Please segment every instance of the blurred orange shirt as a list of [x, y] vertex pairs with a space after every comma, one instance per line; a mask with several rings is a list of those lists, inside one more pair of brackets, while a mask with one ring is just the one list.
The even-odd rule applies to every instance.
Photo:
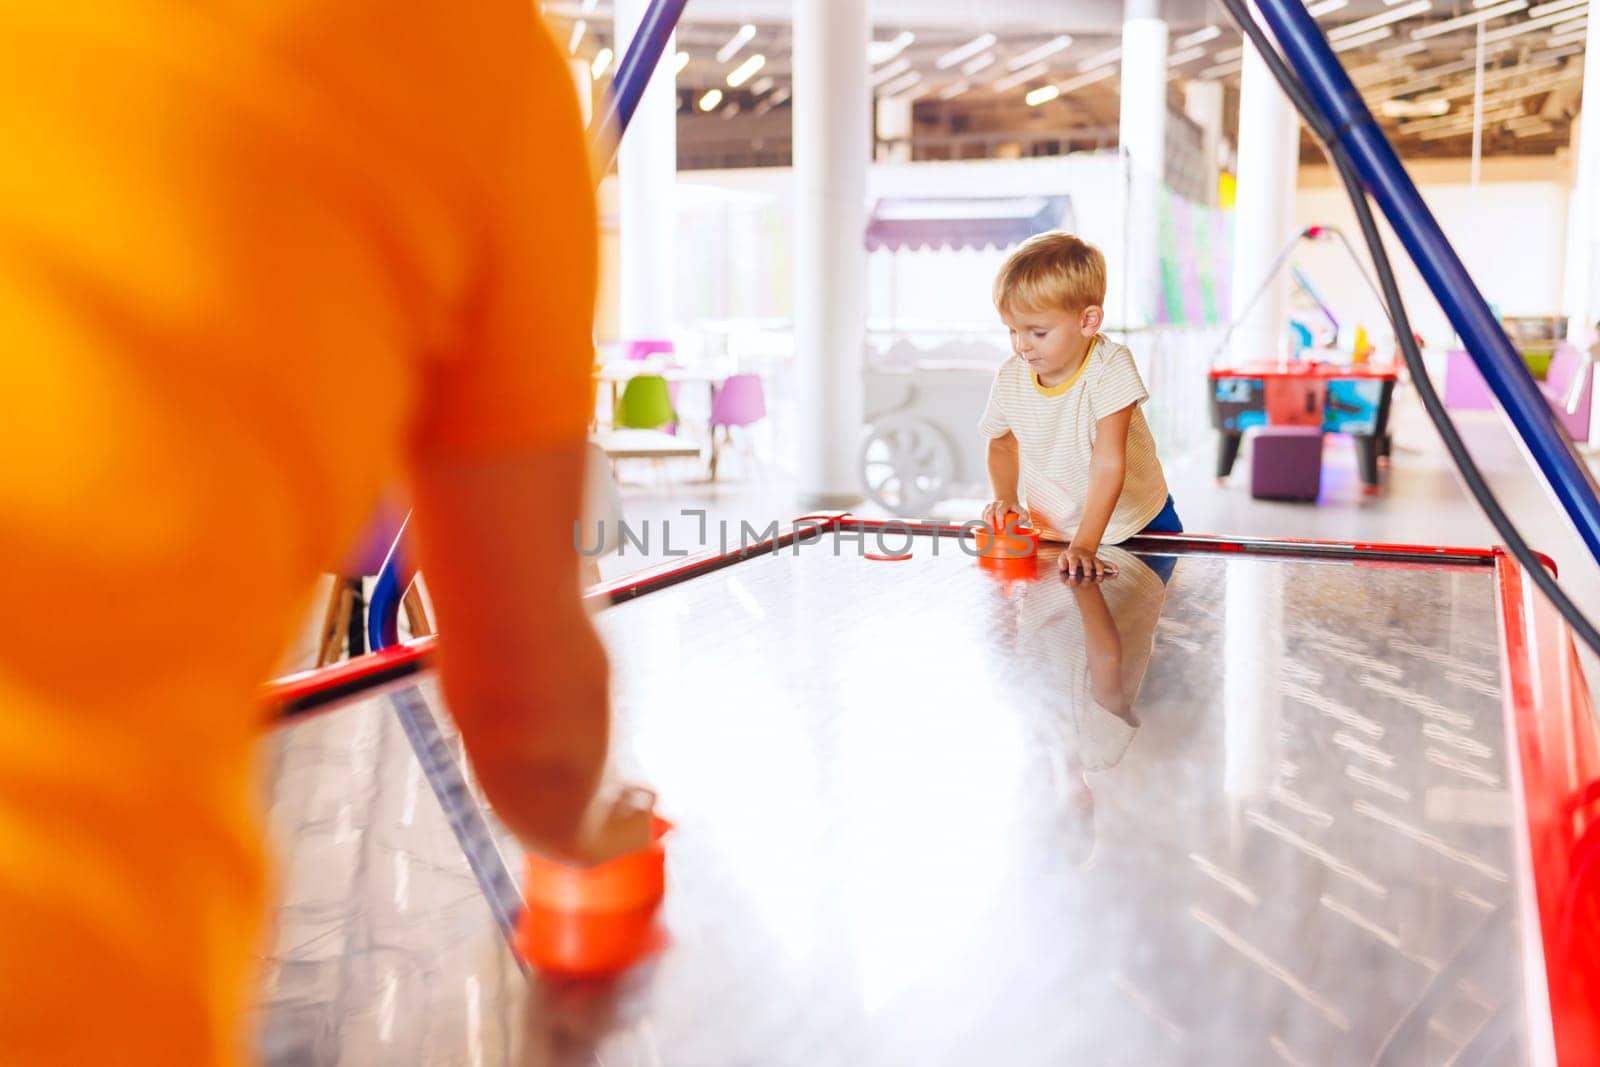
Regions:
[[0, 1064], [221, 1064], [249, 1058], [244, 1020], [261, 932], [265, 879], [251, 750], [265, 727], [254, 696], [303, 613], [311, 578], [337, 559], [412, 451], [502, 451], [581, 438], [591, 415], [590, 352], [596, 266], [595, 207], [572, 78], [528, 0], [435, 4], [302, 0], [0, 2], [0, 349], [6, 387], [0, 425]]

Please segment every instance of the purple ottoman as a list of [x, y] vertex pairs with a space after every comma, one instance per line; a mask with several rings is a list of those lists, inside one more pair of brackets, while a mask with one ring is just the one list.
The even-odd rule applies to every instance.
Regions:
[[1323, 433], [1320, 427], [1266, 426], [1256, 432], [1252, 444], [1251, 496], [1260, 499], [1316, 500], [1320, 490]]

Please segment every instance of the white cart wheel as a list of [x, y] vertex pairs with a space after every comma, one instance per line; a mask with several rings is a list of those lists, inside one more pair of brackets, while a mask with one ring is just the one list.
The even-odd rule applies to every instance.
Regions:
[[944, 434], [931, 422], [911, 415], [890, 415], [875, 421], [862, 447], [861, 466], [864, 488], [873, 501], [894, 515], [909, 517], [923, 516], [936, 504], [946, 498], [955, 468], [953, 452]]

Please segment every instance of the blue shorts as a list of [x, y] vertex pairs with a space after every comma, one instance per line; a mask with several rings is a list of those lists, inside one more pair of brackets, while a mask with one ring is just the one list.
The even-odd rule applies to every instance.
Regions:
[[[1176, 511], [1173, 499], [1170, 493], [1164, 506], [1160, 513], [1139, 532], [1144, 533], [1159, 533], [1180, 534], [1184, 532], [1182, 523]], [[1175, 556], [1162, 555], [1141, 557], [1152, 569], [1165, 585], [1169, 581], [1177, 560]]]
[[1139, 533], [1165, 533], [1176, 534], [1184, 532], [1183, 525], [1176, 511], [1173, 498], [1170, 493], [1161, 512], [1142, 529]]

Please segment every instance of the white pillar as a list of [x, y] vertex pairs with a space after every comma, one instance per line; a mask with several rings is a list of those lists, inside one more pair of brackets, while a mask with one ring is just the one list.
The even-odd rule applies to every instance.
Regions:
[[1587, 31], [1584, 74], [1579, 119], [1590, 135], [1584, 137], [1575, 122], [1574, 138], [1577, 155], [1577, 179], [1572, 202], [1572, 216], [1568, 221], [1568, 232], [1576, 235], [1569, 247], [1566, 268], [1566, 311], [1568, 318], [1567, 340], [1582, 348], [1588, 346], [1593, 325], [1600, 312], [1600, 293], [1596, 292], [1596, 260], [1600, 247], [1600, 206], [1594, 202], [1600, 194], [1600, 120], [1587, 121], [1600, 115], [1600, 18], [1592, 18]]
[[793, 28], [793, 149], [796, 203], [795, 333], [800, 406], [800, 496], [804, 507], [847, 507], [863, 496], [858, 460], [863, 424], [863, 361], [866, 309], [866, 181], [870, 147], [867, 45], [870, 37], [865, 0], [795, 0]]
[[[676, 100], [673, 39], [669, 38], [657, 67], [622, 138], [618, 158], [618, 215], [620, 274], [619, 333], [621, 339], [670, 339], [675, 319], [674, 273], [675, 269]], [[615, 0], [616, 62], [620, 62], [648, 6], [647, 0]]]
[[912, 159], [910, 139], [912, 135], [914, 101], [909, 96], [899, 95], [879, 98], [876, 103], [876, 132], [877, 150], [874, 156], [881, 161], [906, 162]]
[[1187, 83], [1185, 90], [1185, 113], [1201, 128], [1203, 157], [1210, 179], [1208, 185], [1208, 202], [1214, 203], [1217, 192], [1216, 175], [1221, 166], [1222, 146], [1224, 135], [1224, 84], [1219, 81], [1194, 80]]
[[[1293, 200], [1298, 168], [1298, 117], [1254, 47], [1246, 41], [1242, 57], [1234, 259], [1230, 288], [1230, 318], [1237, 319], [1271, 272], [1273, 263], [1294, 232]], [[1288, 315], [1288, 272], [1280, 270], [1232, 335], [1232, 354], [1234, 363], [1278, 358]]]
[[1125, 268], [1119, 272], [1125, 283], [1115, 324], [1130, 327], [1146, 325], [1153, 319], [1155, 297], [1159, 284], [1158, 234], [1156, 228], [1156, 197], [1165, 178], [1166, 105], [1168, 32], [1166, 23], [1160, 16], [1160, 0], [1127, 0], [1122, 34], [1119, 139], [1129, 176], [1124, 184]]

